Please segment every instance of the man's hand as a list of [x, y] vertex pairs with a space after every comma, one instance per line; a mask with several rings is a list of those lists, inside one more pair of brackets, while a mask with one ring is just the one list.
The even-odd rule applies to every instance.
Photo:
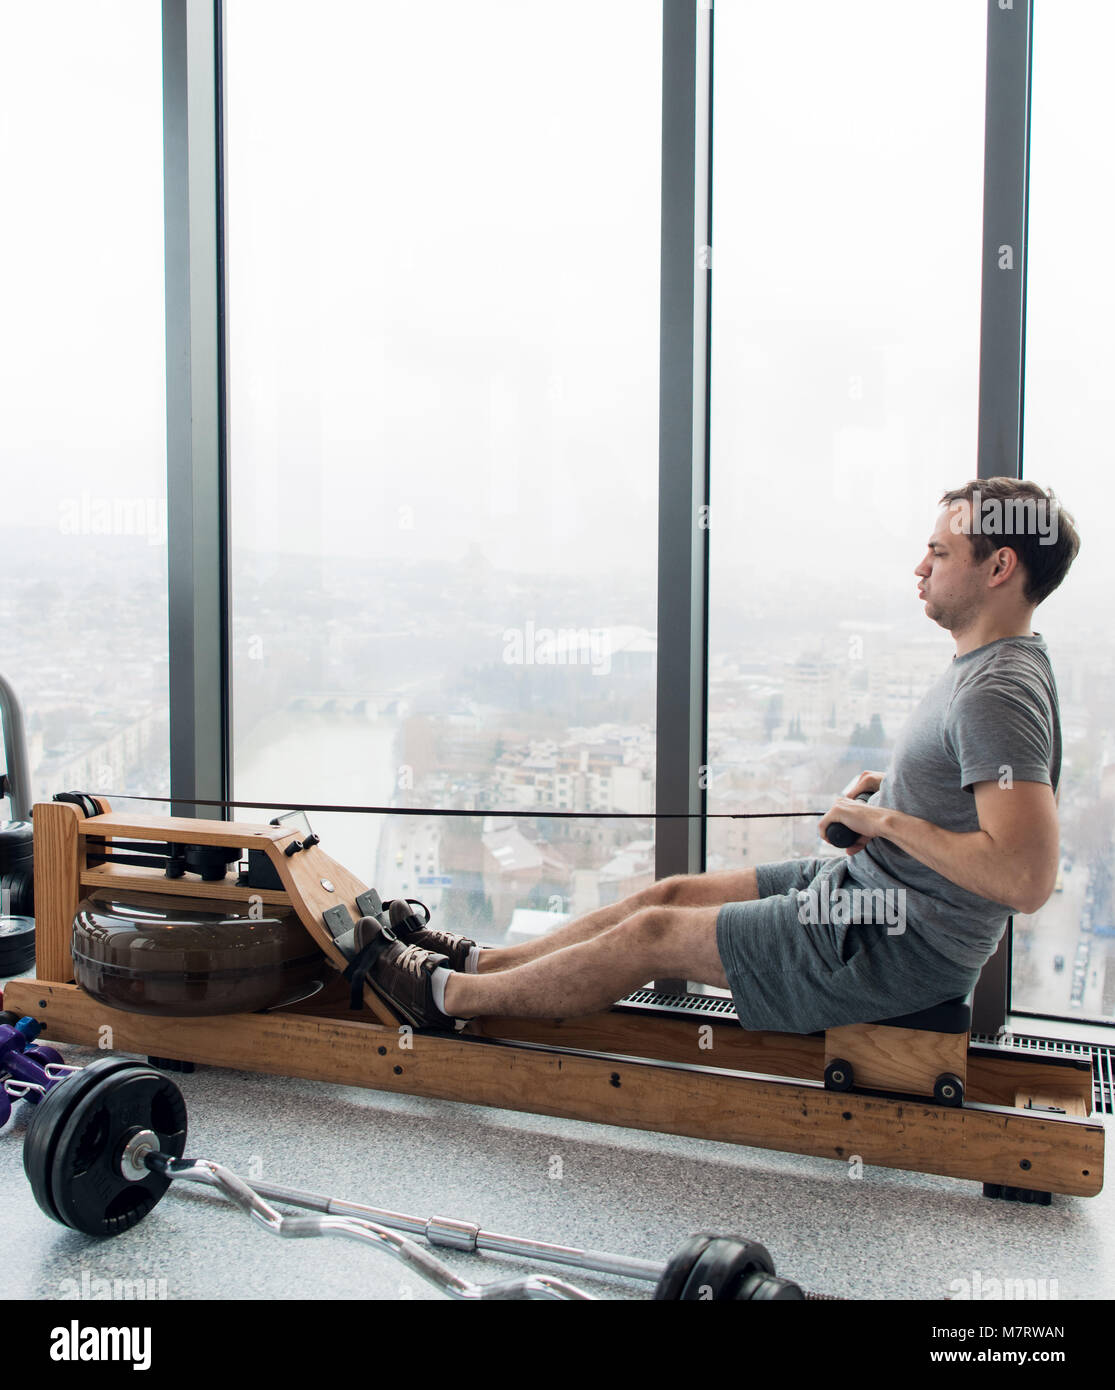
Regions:
[[[846, 854], [853, 855], [860, 852], [869, 840], [885, 833], [883, 829], [882, 818], [886, 814], [881, 808], [870, 806], [862, 801], [842, 795], [819, 823], [819, 832], [823, 839], [829, 825], [838, 821], [858, 835], [857, 840], [845, 850]], [[866, 773], [862, 776], [878, 776]]]
[[[834, 821], [839, 821], [850, 829], [859, 832], [859, 837], [855, 843], [847, 848], [846, 853], [852, 855], [861, 851], [869, 839], [883, 832], [874, 825], [866, 824], [859, 814], [864, 808], [864, 803], [856, 799], [862, 796], [871, 795], [878, 791], [885, 776], [883, 772], [863, 771], [846, 786], [837, 802], [819, 823], [819, 832], [823, 839], [828, 826]], [[853, 808], [850, 812], [844, 809], [850, 801]]]
[[854, 799], [864, 794], [873, 794], [880, 789], [885, 774], [880, 772], [863, 771], [843, 789], [841, 796]]

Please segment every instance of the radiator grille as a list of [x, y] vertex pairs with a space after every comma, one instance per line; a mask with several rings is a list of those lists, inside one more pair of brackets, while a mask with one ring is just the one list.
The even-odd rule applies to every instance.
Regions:
[[727, 1021], [738, 1021], [733, 999], [725, 996], [687, 994], [673, 995], [650, 989], [642, 989], [635, 992], [622, 1001], [622, 1005], [640, 1009], [671, 1014], [713, 1016], [723, 1017]]

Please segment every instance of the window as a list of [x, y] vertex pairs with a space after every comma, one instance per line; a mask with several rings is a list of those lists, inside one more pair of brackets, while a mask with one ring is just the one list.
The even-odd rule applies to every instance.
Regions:
[[1054, 490], [1076, 520], [1082, 549], [1062, 587], [1037, 612], [1036, 622], [1049, 644], [1060, 695], [1064, 749], [1060, 804], [1062, 862], [1056, 890], [1038, 915], [1015, 919], [1012, 1001], [1018, 1010], [1072, 1018], [1115, 1019], [1115, 900], [1112, 877], [1115, 824], [1115, 729], [1111, 701], [1115, 668], [1109, 599], [1115, 574], [1110, 537], [1108, 438], [1115, 398], [1115, 353], [1109, 328], [1115, 311], [1115, 278], [1104, 246], [1115, 205], [1110, 179], [1101, 173], [1109, 161], [1108, 136], [1115, 111], [1105, 59], [1115, 41], [1115, 14], [1100, 0], [1055, 4], [1042, 0], [1035, 11], [1032, 91], [1024, 451], [1024, 475]]
[[46, 0], [36, 5], [5, 5], [0, 16], [0, 151], [5, 213], [0, 222], [6, 332], [0, 334], [0, 625], [7, 636], [0, 663], [25, 705], [34, 799], [69, 789], [165, 794], [169, 788], [167, 704], [166, 447], [161, 39], [159, 7], [133, 0]]
[[318, 4], [308, 26], [303, 4], [240, 0], [226, 11], [231, 534], [235, 795], [248, 800], [478, 809], [477, 818], [314, 816], [327, 849], [387, 895], [419, 896], [458, 929], [497, 941], [523, 906], [585, 911], [608, 899], [615, 881], [654, 870], [646, 852], [634, 868], [629, 845], [650, 843], [648, 822], [514, 819], [484, 812], [554, 808], [558, 786], [574, 810], [652, 811], [654, 772], [662, 6], [644, 1], [536, 3]]
[[[916, 599], [913, 569], [922, 558], [941, 494], [976, 472], [986, 12], [964, 0], [936, 5], [932, 16], [890, 3], [784, 5], [723, 0], [716, 5], [711, 390], [710, 813], [823, 811], [861, 769], [885, 769], [896, 733], [953, 652], [948, 636], [926, 619]], [[824, 853], [813, 818], [710, 821], [708, 868]]]

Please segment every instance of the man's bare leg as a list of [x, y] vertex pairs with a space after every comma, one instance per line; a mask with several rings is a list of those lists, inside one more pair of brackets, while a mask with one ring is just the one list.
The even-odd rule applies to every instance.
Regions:
[[716, 925], [720, 904], [701, 907], [646, 907], [589, 938], [494, 973], [473, 974], [453, 973], [445, 988], [445, 1012], [455, 1018], [468, 1018], [485, 1015], [543, 1018], [575, 1017], [604, 1010], [652, 977], [676, 976], [727, 989], [728, 985], [716, 943]]
[[612, 928], [641, 910], [652, 907], [718, 907], [728, 902], [751, 901], [758, 897], [756, 873], [753, 869], [667, 877], [619, 902], [596, 910], [557, 929], [534, 941], [513, 946], [487, 949], [480, 954], [477, 973], [487, 974], [505, 971], [574, 945], [587, 941]]

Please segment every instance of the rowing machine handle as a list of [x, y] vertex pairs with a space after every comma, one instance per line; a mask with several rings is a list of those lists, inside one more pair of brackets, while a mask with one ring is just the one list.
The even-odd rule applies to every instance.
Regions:
[[[826, 840], [835, 847], [844, 849], [854, 844], [859, 837], [858, 833], [838, 821], [834, 821], [828, 827], [825, 833]], [[873, 793], [866, 792], [859, 795], [856, 799], [863, 802], [867, 802]]]

